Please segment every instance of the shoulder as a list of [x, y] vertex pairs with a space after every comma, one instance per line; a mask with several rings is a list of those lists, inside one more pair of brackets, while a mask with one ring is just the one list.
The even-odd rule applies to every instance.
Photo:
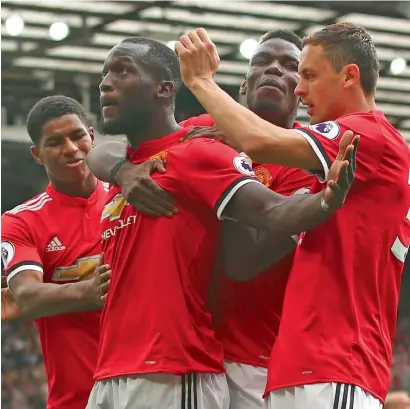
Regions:
[[191, 126], [212, 126], [216, 125], [212, 117], [208, 114], [201, 114], [201, 115], [194, 117], [189, 118], [184, 121], [180, 122], [179, 125], [184, 127]]
[[53, 199], [49, 196], [47, 192], [44, 192], [28, 200], [8, 211], [4, 213], [3, 217], [8, 216], [17, 216], [23, 219], [30, 217], [38, 217], [39, 214], [43, 213]]

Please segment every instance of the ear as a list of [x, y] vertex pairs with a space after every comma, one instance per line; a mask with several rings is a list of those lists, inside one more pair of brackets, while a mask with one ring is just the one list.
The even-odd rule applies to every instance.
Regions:
[[349, 88], [355, 85], [355, 84], [359, 84], [360, 86], [360, 71], [359, 67], [355, 64], [348, 64], [343, 68], [344, 74], [344, 86], [345, 88]]
[[174, 96], [175, 92], [175, 87], [173, 82], [171, 81], [162, 81], [159, 85], [157, 92], [157, 96], [160, 98], [168, 99]]
[[94, 146], [95, 142], [95, 132], [93, 127], [89, 127], [88, 131], [92, 141], [92, 145]]
[[240, 95], [246, 95], [247, 89], [247, 81], [245, 76], [245, 79], [242, 84], [241, 83], [240, 89], [239, 91]]
[[38, 149], [36, 145], [32, 145], [30, 148], [31, 153], [34, 159], [38, 164], [43, 165], [45, 165], [40, 157]]

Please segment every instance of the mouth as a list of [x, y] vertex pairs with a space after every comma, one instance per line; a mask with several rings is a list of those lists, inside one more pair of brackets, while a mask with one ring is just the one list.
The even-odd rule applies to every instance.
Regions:
[[302, 104], [306, 106], [307, 108], [307, 113], [310, 117], [312, 114], [314, 109], [314, 105], [307, 102], [302, 101]]
[[284, 92], [285, 90], [282, 84], [278, 81], [272, 78], [269, 78], [262, 80], [258, 86], [258, 90], [260, 88], [267, 88], [278, 89]]
[[76, 168], [84, 164], [84, 159], [73, 159], [75, 160], [71, 160], [65, 163], [65, 166], [71, 168]]

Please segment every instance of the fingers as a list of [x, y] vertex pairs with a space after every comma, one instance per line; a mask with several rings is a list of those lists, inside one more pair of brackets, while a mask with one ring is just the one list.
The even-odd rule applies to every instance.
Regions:
[[172, 197], [165, 191], [161, 188], [151, 179], [142, 180], [138, 190], [134, 193], [132, 190], [127, 196], [127, 201], [139, 211], [144, 214], [155, 217], [162, 216], [171, 217], [175, 214], [178, 214], [178, 209]]
[[101, 265], [96, 268], [96, 271], [100, 276], [104, 273], [108, 271], [109, 271], [110, 267], [108, 264], [105, 264]]

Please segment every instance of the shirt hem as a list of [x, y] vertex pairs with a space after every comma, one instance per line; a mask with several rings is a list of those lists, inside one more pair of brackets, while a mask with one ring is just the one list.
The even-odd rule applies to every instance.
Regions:
[[323, 383], [339, 383], [353, 385], [359, 387], [364, 391], [368, 393], [378, 400], [384, 405], [385, 397], [383, 400], [380, 395], [371, 390], [360, 383], [352, 379], [342, 378], [317, 378], [307, 381], [309, 382], [290, 382], [282, 384], [275, 385], [274, 387], [267, 387], [262, 398], [266, 398], [271, 392], [275, 392], [277, 390], [292, 387], [296, 387], [306, 385], [316, 384]]
[[188, 369], [180, 371], [173, 371], [162, 368], [163, 369], [141, 371], [135, 370], [136, 371], [131, 371], [114, 372], [111, 374], [102, 374], [94, 376], [94, 381], [96, 382], [108, 379], [129, 376], [134, 375], [132, 376], [137, 376], [141, 375], [141, 376], [149, 374], [160, 373], [172, 374], [177, 376], [181, 376], [187, 374], [194, 373], [220, 374], [225, 373], [225, 368], [218, 370], [192, 370]]

